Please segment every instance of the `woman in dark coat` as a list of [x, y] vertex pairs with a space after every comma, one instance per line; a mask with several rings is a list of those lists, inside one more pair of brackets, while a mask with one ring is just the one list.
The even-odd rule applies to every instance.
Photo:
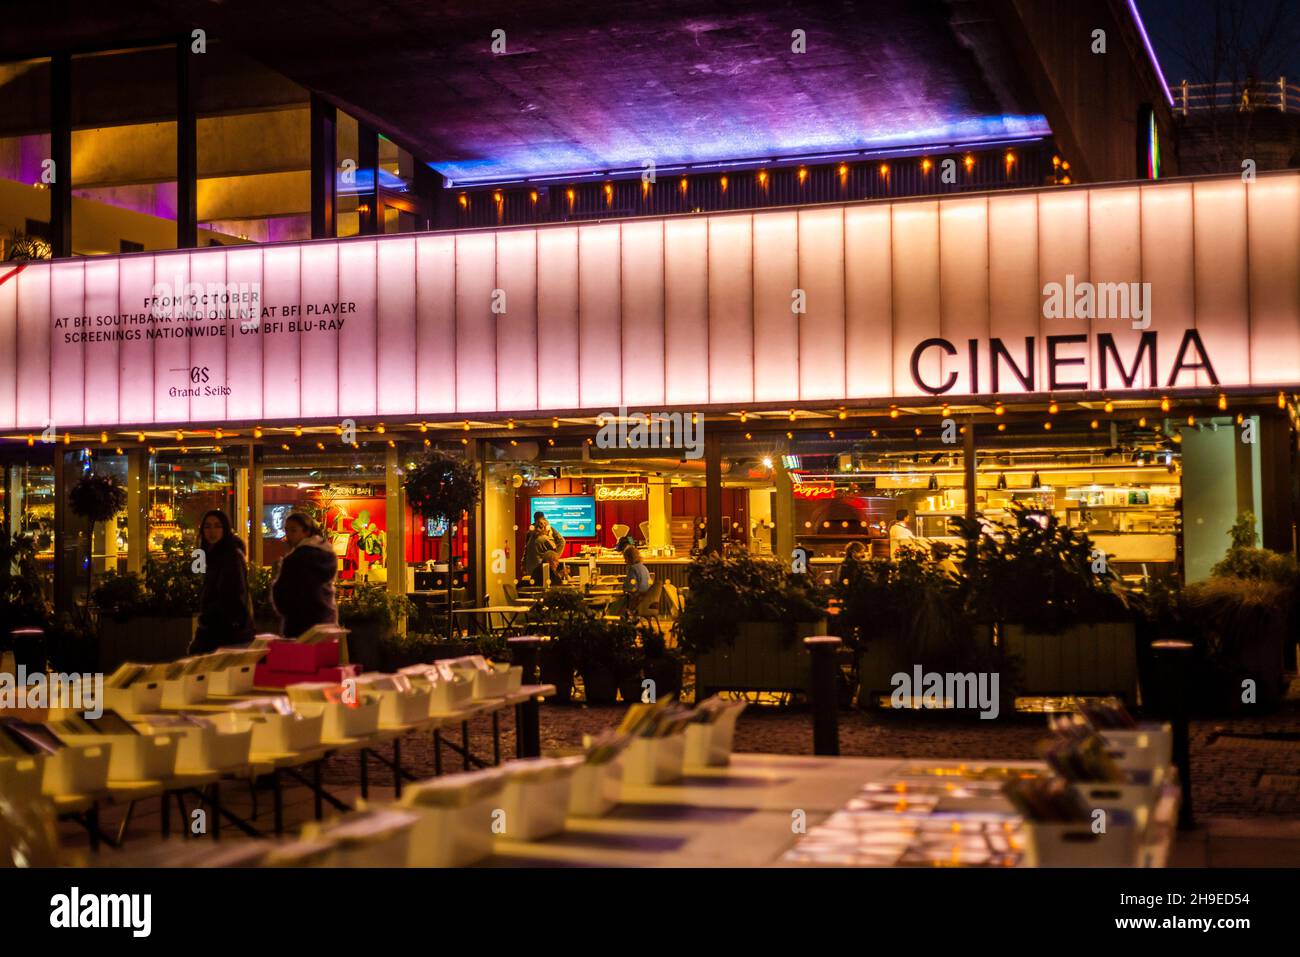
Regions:
[[337, 610], [334, 595], [334, 581], [337, 569], [337, 557], [313, 519], [304, 513], [294, 512], [284, 520], [285, 539], [292, 549], [281, 561], [279, 571], [272, 585], [272, 601], [282, 621], [282, 635], [287, 638], [297, 638], [316, 624], [337, 624]]
[[248, 644], [253, 639], [254, 629], [251, 599], [248, 586], [246, 548], [241, 539], [234, 534], [228, 516], [221, 510], [212, 510], [205, 514], [200, 526], [198, 543], [205, 556], [204, 577], [197, 630], [190, 647], [190, 654], [203, 654], [222, 647]]

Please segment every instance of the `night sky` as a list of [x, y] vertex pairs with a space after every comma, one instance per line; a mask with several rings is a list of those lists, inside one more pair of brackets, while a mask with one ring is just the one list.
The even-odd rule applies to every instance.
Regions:
[[[1187, 62], [1186, 51], [1189, 37], [1196, 35], [1206, 36], [1212, 31], [1215, 6], [1235, 7], [1242, 3], [1256, 18], [1273, 5], [1274, 0], [1136, 0], [1169, 85], [1173, 87], [1185, 78], [1195, 81], [1197, 71]], [[1268, 79], [1276, 79], [1278, 75], [1286, 75], [1289, 82], [1300, 83], [1300, 2], [1290, 0], [1291, 15], [1289, 35], [1275, 37], [1272, 44], [1272, 55], [1278, 66]]]

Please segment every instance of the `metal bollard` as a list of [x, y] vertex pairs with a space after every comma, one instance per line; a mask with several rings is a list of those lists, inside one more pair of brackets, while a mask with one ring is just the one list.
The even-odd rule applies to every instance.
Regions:
[[1194, 828], [1190, 758], [1190, 741], [1186, 691], [1188, 682], [1193, 645], [1189, 642], [1180, 640], [1160, 640], [1151, 644], [1161, 684], [1159, 699], [1161, 717], [1171, 722], [1173, 737], [1172, 757], [1179, 773], [1181, 793], [1178, 827], [1181, 831]]
[[841, 638], [833, 636], [813, 636], [804, 639], [804, 643], [811, 656], [810, 685], [810, 696], [813, 713], [813, 743], [815, 755], [839, 756], [838, 721], [837, 653], [842, 644]]
[[[540, 756], [539, 706], [536, 697], [530, 695], [527, 700], [516, 706], [516, 756], [520, 758], [536, 757]], [[512, 662], [523, 667], [522, 685], [526, 686], [538, 684], [538, 653], [542, 642], [550, 639], [542, 636], [531, 635], [511, 637], [507, 641], [511, 649]]]

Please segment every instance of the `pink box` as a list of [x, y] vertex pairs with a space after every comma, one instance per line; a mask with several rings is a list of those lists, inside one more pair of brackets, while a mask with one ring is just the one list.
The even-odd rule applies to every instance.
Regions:
[[266, 664], [257, 664], [254, 676], [254, 686], [265, 688], [283, 688], [290, 684], [312, 681], [336, 683], [340, 684], [347, 678], [356, 677], [361, 673], [358, 665], [348, 665], [324, 667], [312, 673], [269, 668]]
[[313, 674], [322, 668], [338, 666], [339, 660], [339, 643], [334, 641], [303, 645], [291, 640], [281, 640], [270, 643], [266, 660], [267, 668], [276, 671], [296, 672], [300, 674]]

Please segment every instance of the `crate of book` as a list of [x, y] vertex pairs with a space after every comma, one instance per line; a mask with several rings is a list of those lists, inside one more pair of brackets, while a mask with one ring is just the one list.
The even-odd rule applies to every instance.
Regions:
[[[621, 788], [622, 778], [621, 748], [602, 753], [596, 746], [589, 750], [575, 769], [570, 791], [569, 815], [586, 819], [602, 817], [617, 805]], [[628, 742], [624, 736], [623, 745]]]
[[494, 832], [498, 838], [527, 841], [540, 840], [563, 832], [569, 806], [574, 772], [581, 759], [537, 758], [506, 764], [502, 770], [506, 778], [499, 808], [502, 814]]
[[[181, 709], [205, 701], [207, 697], [207, 674], [196, 670], [183, 673], [174, 679], [166, 680], [163, 685], [163, 707], [167, 709]], [[188, 659], [197, 668], [202, 666], [197, 659]]]
[[322, 741], [326, 743], [344, 741], [374, 734], [379, 727], [380, 704], [378, 697], [357, 688], [326, 682], [305, 682], [289, 685], [286, 689], [295, 708], [308, 715], [323, 714]]
[[472, 864], [490, 855], [493, 847], [493, 811], [499, 808], [505, 779], [497, 768], [446, 776], [414, 784], [403, 793], [400, 806], [419, 815], [419, 820], [412, 830], [407, 865], [419, 867], [457, 867]]
[[37, 799], [41, 794], [44, 757], [38, 754], [28, 754], [20, 748], [4, 733], [0, 731], [0, 795], [14, 802], [27, 802]]
[[324, 710], [310, 716], [295, 708], [288, 698], [278, 695], [246, 700], [232, 704], [227, 718], [237, 726], [251, 728], [251, 752], [257, 754], [283, 754], [310, 750], [319, 746], [322, 738], [324, 719]]
[[[461, 675], [472, 681], [473, 688], [471, 696], [473, 700], [482, 700], [502, 697], [508, 694], [513, 680], [515, 691], [520, 685], [522, 674], [522, 668], [517, 666], [497, 665], [488, 661], [483, 655], [472, 655], [448, 660], [448, 664]], [[518, 675], [513, 674], [518, 667]]]
[[176, 715], [148, 715], [139, 719], [137, 725], [142, 731], [152, 734], [169, 733], [179, 736], [176, 770], [181, 773], [224, 771], [247, 765], [251, 746], [251, 729], [223, 730], [213, 717], [180, 714]]
[[97, 718], [90, 718], [76, 712], [65, 712], [62, 716], [49, 721], [50, 728], [68, 745], [79, 746], [105, 745], [110, 748], [109, 779], [115, 781], [161, 780], [173, 776], [177, 763], [179, 736], [174, 734], [143, 734], [132, 724], [115, 711], [107, 710]]
[[171, 663], [151, 664], [127, 662], [120, 664], [104, 681], [104, 706], [125, 715], [134, 715], [151, 713], [161, 709], [163, 697], [163, 684]]
[[327, 823], [309, 822], [303, 826], [302, 835], [306, 841], [327, 841], [332, 851], [316, 866], [335, 867], [381, 867], [388, 868], [405, 866], [409, 856], [412, 831], [420, 819], [418, 815], [399, 808], [366, 807]]
[[267, 648], [255, 648], [235, 647], [219, 649], [210, 656], [216, 658], [208, 680], [208, 691], [209, 695], [234, 696], [247, 694], [253, 687], [256, 667], [268, 653]]
[[254, 641], [254, 647], [266, 647], [267, 658], [256, 666], [254, 680], [255, 686], [284, 688], [291, 684], [307, 681], [328, 682], [339, 682], [348, 677], [353, 677], [360, 671], [356, 667], [340, 663], [340, 633], [346, 634], [346, 630], [333, 626], [316, 626], [296, 639], [283, 639], [260, 636]]
[[472, 677], [455, 670], [447, 660], [413, 665], [401, 669], [399, 673], [408, 677], [414, 687], [427, 687], [430, 693], [430, 715], [441, 715], [453, 713], [463, 708], [472, 698], [474, 684]]
[[684, 761], [685, 767], [721, 767], [729, 765], [737, 719], [746, 706], [746, 701], [729, 702], [715, 696], [708, 699], [696, 708], [691, 723], [686, 726]]
[[662, 698], [651, 704], [634, 703], [629, 709], [618, 729], [631, 739], [623, 758], [623, 783], [637, 786], [673, 783], [682, 778], [685, 749], [685, 729], [694, 718], [694, 711], [678, 704], [670, 698]]
[[49, 725], [10, 717], [0, 719], [0, 735], [6, 739], [5, 747], [10, 753], [41, 757], [41, 793], [47, 796], [59, 796], [94, 793], [103, 790], [107, 783], [111, 752], [110, 744], [97, 742], [89, 745], [74, 745], [64, 742]]
[[431, 690], [427, 687], [416, 687], [405, 674], [384, 674], [372, 672], [361, 675], [356, 680], [356, 688], [370, 693], [378, 697], [380, 703], [379, 722], [381, 727], [389, 728], [404, 727], [423, 722], [429, 717]]

